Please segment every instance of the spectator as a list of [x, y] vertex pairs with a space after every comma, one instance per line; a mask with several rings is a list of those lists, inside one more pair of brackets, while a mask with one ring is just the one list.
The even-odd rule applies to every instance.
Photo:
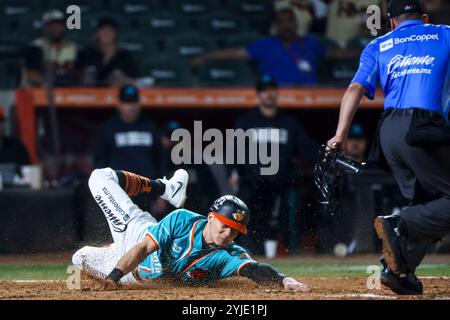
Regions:
[[77, 45], [70, 41], [64, 39], [65, 23], [65, 16], [60, 10], [52, 10], [44, 13], [42, 18], [43, 28], [43, 36], [32, 42], [31, 46], [25, 50], [25, 76], [23, 82], [23, 86], [41, 86], [50, 82], [55, 85], [60, 86], [74, 85], [75, 83], [72, 73], [73, 66], [77, 55]]
[[[309, 33], [310, 28], [315, 16], [314, 8], [310, 0], [279, 0], [274, 2], [275, 12], [285, 9], [292, 9], [296, 19], [297, 27], [297, 36], [303, 36]], [[272, 29], [276, 29], [275, 24]]]
[[92, 86], [119, 86], [131, 83], [138, 77], [138, 66], [131, 53], [127, 50], [119, 47], [118, 42], [118, 23], [114, 20], [107, 17], [103, 17], [98, 20], [93, 46], [87, 48], [79, 52], [75, 65], [77, 75], [82, 85]]
[[[258, 133], [254, 135], [258, 142], [258, 137], [269, 137], [270, 143], [277, 143], [279, 147], [279, 170], [275, 175], [265, 176], [260, 173], [261, 164], [250, 164], [238, 165], [234, 169], [229, 181], [232, 188], [239, 186], [238, 196], [248, 204], [251, 212], [257, 212], [249, 227], [248, 236], [242, 239], [254, 254], [264, 254], [264, 243], [268, 240], [277, 240], [279, 235], [287, 246], [286, 238], [289, 233], [287, 206], [287, 192], [292, 181], [292, 163], [295, 153], [310, 161], [314, 160], [319, 146], [309, 138], [305, 131], [293, 117], [278, 109], [278, 86], [275, 80], [269, 76], [262, 76], [256, 86], [257, 95], [259, 106], [240, 117], [236, 123], [235, 128], [244, 130], [255, 129]], [[275, 129], [280, 129], [278, 140], [259, 130]], [[242, 153], [241, 149], [234, 154]]]
[[345, 149], [346, 154], [355, 160], [359, 162], [364, 162], [366, 158], [367, 144], [367, 140], [366, 135], [363, 128], [360, 124], [353, 124], [350, 130], [346, 144]]
[[348, 41], [358, 36], [358, 35], [368, 33], [369, 31], [366, 26], [365, 21], [367, 7], [379, 3], [379, 1], [369, 0], [333, 0], [330, 4], [328, 14], [327, 28], [326, 35], [329, 39], [332, 39], [338, 43], [341, 47], [345, 47]]
[[0, 109], [0, 163], [9, 164], [16, 164], [18, 170], [20, 165], [21, 166], [30, 164], [30, 159], [25, 147], [24, 146], [21, 141], [15, 138], [6, 136], [5, 133], [5, 118], [4, 114], [3, 109]]
[[138, 88], [132, 85], [126, 85], [120, 88], [119, 101], [117, 108], [118, 114], [100, 126], [97, 134], [97, 138], [94, 153], [94, 164], [96, 168], [111, 167], [118, 170], [126, 170], [147, 177], [160, 176], [160, 163], [159, 159], [160, 151], [160, 140], [159, 133], [155, 124], [141, 114], [141, 108], [139, 102], [139, 93]]
[[231, 48], [210, 52], [192, 60], [191, 65], [195, 67], [209, 60], [216, 59], [250, 59], [256, 61], [262, 74], [269, 74], [273, 76], [279, 85], [283, 86], [304, 85], [316, 85], [319, 81], [316, 68], [319, 60], [328, 57], [338, 58], [345, 57], [349, 55], [353, 57], [356, 53], [339, 50], [328, 49], [312, 36], [304, 36], [300, 37], [297, 33], [297, 23], [294, 13], [291, 8], [284, 7], [276, 12], [276, 35], [259, 40], [249, 44], [246, 48]]

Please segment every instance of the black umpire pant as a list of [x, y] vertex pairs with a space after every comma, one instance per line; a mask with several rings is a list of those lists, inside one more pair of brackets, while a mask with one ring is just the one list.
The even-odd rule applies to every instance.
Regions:
[[413, 116], [413, 109], [404, 110], [398, 109], [386, 116], [381, 124], [379, 134], [381, 148], [385, 158], [398, 184], [403, 195], [407, 198], [412, 200], [420, 198], [419, 194], [424, 192], [430, 201], [414, 201], [418, 204], [406, 208], [399, 213], [406, 223], [408, 231], [407, 261], [409, 269], [414, 272], [423, 259], [432, 241], [440, 239], [450, 232], [450, 146], [422, 148], [409, 146], [405, 141], [405, 137], [409, 130]]

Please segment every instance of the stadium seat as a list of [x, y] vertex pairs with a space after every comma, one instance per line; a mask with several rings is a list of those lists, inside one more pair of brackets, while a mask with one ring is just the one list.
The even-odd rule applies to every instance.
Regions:
[[229, 10], [242, 16], [247, 20], [252, 27], [253, 30], [263, 33], [268, 33], [272, 21], [273, 11], [273, 1], [269, 0], [226, 0], [225, 5]]
[[42, 25], [42, 17], [40, 13], [35, 13], [35, 14], [12, 16], [4, 17], [3, 24], [2, 33], [9, 35], [16, 35], [20, 39], [24, 41], [30, 41], [41, 35]]
[[119, 42], [119, 46], [132, 52], [139, 60], [145, 58], [159, 56], [160, 52], [156, 40], [147, 38], [143, 36], [139, 33], [131, 33], [127, 34], [120, 35]]
[[109, 7], [111, 11], [116, 12], [121, 14], [132, 15], [136, 15], [145, 14], [161, 10], [161, 4], [159, 0], [150, 0], [152, 1], [146, 0], [109, 0]]
[[313, 36], [320, 42], [328, 48], [338, 48], [340, 47], [338, 43], [336, 41], [325, 36], [313, 34], [310, 35]]
[[106, 11], [97, 11], [95, 12], [90, 12], [85, 14], [82, 18], [82, 29], [85, 24], [87, 24], [87, 28], [88, 32], [93, 32], [96, 28], [98, 19], [102, 17], [108, 17], [114, 19], [118, 23], [119, 27], [119, 34], [133, 32], [133, 28], [131, 24], [129, 19], [125, 16], [117, 13], [113, 13]]
[[322, 63], [318, 64], [318, 72], [320, 83], [326, 85], [332, 85], [343, 86], [348, 85], [353, 78], [358, 68], [359, 63], [358, 59], [325, 59]]
[[12, 89], [17, 88], [20, 84], [22, 65], [23, 63], [21, 59], [0, 59], [0, 89]]
[[187, 34], [176, 35], [171, 37], [167, 39], [166, 44], [166, 53], [171, 56], [177, 59], [181, 59], [186, 60], [216, 49], [215, 40], [207, 36], [200, 34], [191, 33]]
[[199, 67], [198, 73], [200, 85], [211, 87], [223, 86], [228, 87], [245, 86], [254, 85], [254, 76], [249, 66], [246, 61], [226, 60], [216, 60], [214, 61], [209, 61]]
[[142, 64], [141, 69], [140, 67], [142, 77], [149, 77], [153, 78], [154, 82], [154, 86], [159, 87], [165, 86], [186, 87], [195, 85], [195, 81], [191, 74], [190, 74], [186, 64], [176, 61], [165, 59], [156, 59], [150, 58]]
[[169, 3], [169, 9], [181, 14], [188, 16], [191, 15], [191, 16], [207, 14], [208, 13], [219, 8], [218, 0], [170, 0]]
[[[80, 7], [82, 15], [84, 13], [86, 13], [93, 12], [101, 10], [102, 6], [102, 1], [96, 0], [98, 1], [86, 0], [57, 0], [51, 3], [50, 3], [48, 8], [50, 9], [55, 8], [61, 10], [65, 15], [67, 8], [71, 5], [76, 5]], [[83, 16], [82, 19], [83, 21]]]
[[25, 42], [19, 40], [21, 40], [22, 39], [15, 37], [6, 37], [5, 35], [1, 35], [3, 36], [0, 36], [0, 59], [9, 58], [15, 58], [19, 57], [23, 54], [23, 50], [25, 46]]
[[230, 48], [234, 48], [245, 47], [249, 44], [255, 41], [264, 37], [265, 36], [261, 34], [256, 32], [246, 32], [248, 33], [244, 33], [233, 35], [228, 36], [224, 38], [224, 46]]
[[183, 16], [178, 14], [174, 12], [166, 11], [161, 11], [161, 12], [145, 15], [139, 18], [139, 30], [146, 35], [151, 36], [163, 36], [175, 34], [182, 32], [187, 32], [191, 31], [189, 20]]
[[75, 42], [79, 48], [84, 48], [90, 46], [92, 43], [92, 34], [84, 31], [83, 32], [83, 29], [79, 30], [66, 30], [65, 33], [65, 39], [68, 40]]
[[219, 36], [236, 34], [237, 33], [250, 31], [249, 25], [245, 19], [231, 13], [225, 12], [220, 13], [211, 13], [203, 16], [197, 19], [198, 30], [203, 33], [211, 35]]
[[16, 16], [27, 15], [35, 13], [42, 14], [44, 8], [41, 1], [19, 0], [4, 0], [0, 2], [0, 11], [2, 15], [9, 16]]

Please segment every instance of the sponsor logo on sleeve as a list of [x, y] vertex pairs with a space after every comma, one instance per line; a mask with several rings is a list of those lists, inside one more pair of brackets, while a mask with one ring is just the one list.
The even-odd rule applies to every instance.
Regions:
[[383, 52], [388, 50], [392, 48], [393, 48], [393, 39], [392, 38], [385, 41], [380, 43], [380, 52]]

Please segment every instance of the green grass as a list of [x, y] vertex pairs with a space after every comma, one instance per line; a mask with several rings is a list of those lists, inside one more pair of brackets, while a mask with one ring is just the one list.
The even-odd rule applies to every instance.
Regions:
[[69, 276], [66, 272], [68, 265], [66, 264], [30, 264], [18, 265], [14, 264], [12, 265], [0, 265], [0, 280], [61, 280], [65, 279]]
[[[346, 263], [342, 262], [334, 263], [309, 263], [287, 262], [275, 262], [271, 264], [282, 272], [289, 275], [301, 277], [351, 276], [367, 276], [367, 265], [360, 263]], [[11, 265], [0, 265], [0, 280], [64, 280], [69, 276], [66, 272], [68, 265], [64, 264], [15, 264]], [[450, 276], [450, 264], [424, 264], [418, 268], [417, 273], [420, 276]]]
[[[274, 262], [272, 265], [277, 268], [282, 272], [294, 276], [308, 276], [315, 277], [338, 276], [366, 276], [370, 273], [366, 272], [369, 264], [353, 263], [355, 264], [345, 263], [301, 263], [303, 264], [295, 263], [280, 263]], [[450, 276], [450, 264], [424, 264], [417, 269], [417, 276]]]

